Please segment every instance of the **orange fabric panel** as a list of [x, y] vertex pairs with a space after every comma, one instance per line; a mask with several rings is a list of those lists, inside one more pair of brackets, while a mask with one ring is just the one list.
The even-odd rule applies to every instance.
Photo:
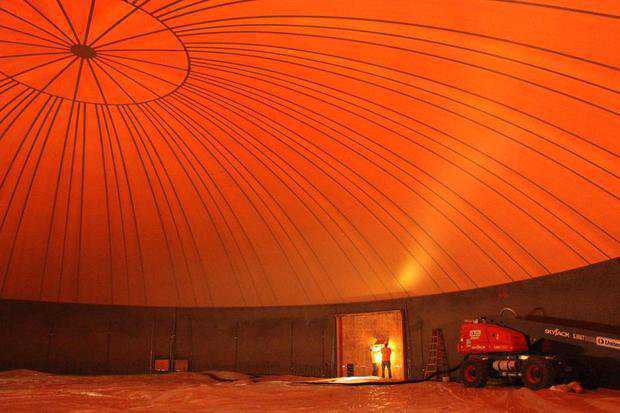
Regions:
[[158, 306], [257, 306], [313, 304], [385, 299], [469, 289], [540, 276], [617, 257], [620, 251], [619, 189], [620, 55], [614, 41], [620, 38], [619, 7], [615, 1], [580, 2], [571, 0], [519, 1], [497, 0], [446, 1], [314, 0], [133, 0], [6, 0], [0, 8], [0, 298]]

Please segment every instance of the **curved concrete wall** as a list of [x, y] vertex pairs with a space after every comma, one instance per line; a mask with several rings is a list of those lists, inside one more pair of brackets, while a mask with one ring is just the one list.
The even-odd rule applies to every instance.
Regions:
[[399, 309], [403, 311], [405, 327], [405, 350], [409, 377], [420, 375], [424, 364], [426, 349], [432, 328], [442, 328], [446, 339], [450, 366], [459, 362], [460, 356], [454, 350], [460, 320], [481, 315], [495, 316], [502, 307], [511, 307], [523, 314], [541, 306], [547, 315], [620, 326], [620, 258], [538, 279], [469, 291], [399, 300], [325, 306], [222, 309], [154, 308], [68, 304], [16, 301], [0, 301], [0, 369], [26, 368], [61, 373], [93, 374], [98, 373], [144, 373], [150, 370], [152, 357], [168, 358], [172, 351], [176, 358], [189, 358], [190, 370], [227, 369], [256, 373], [288, 373], [317, 376], [328, 376], [336, 373], [335, 318], [336, 314]]

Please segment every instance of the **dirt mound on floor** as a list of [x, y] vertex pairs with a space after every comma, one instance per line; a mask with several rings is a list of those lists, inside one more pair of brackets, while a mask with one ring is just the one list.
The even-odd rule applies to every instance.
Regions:
[[255, 376], [250, 375], [242, 373], [231, 371], [209, 370], [201, 372], [201, 373], [217, 381], [227, 382], [238, 381], [249, 381], [255, 378]]
[[31, 377], [35, 377], [46, 376], [50, 374], [32, 370], [22, 369], [16, 369], [18, 370], [0, 371], [0, 377], [5, 378], [10, 378]]

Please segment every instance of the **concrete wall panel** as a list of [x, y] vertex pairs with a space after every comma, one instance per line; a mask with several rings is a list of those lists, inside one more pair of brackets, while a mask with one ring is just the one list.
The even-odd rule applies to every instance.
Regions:
[[109, 351], [109, 372], [119, 374], [141, 372], [149, 371], [150, 363], [150, 337], [152, 329], [152, 320], [139, 313], [134, 312], [124, 316], [119, 312], [115, 312], [112, 316], [112, 321], [110, 324]]
[[48, 366], [48, 349], [53, 323], [49, 316], [41, 311], [26, 311], [26, 308], [4, 308], [0, 320], [2, 334], [0, 358], [2, 365], [39, 370], [46, 370]]
[[327, 347], [332, 341], [326, 336], [330, 334], [329, 327], [329, 323], [324, 319], [317, 319], [313, 320], [292, 320], [292, 355], [291, 357], [292, 373], [301, 375], [312, 376], [323, 376], [330, 371], [331, 363], [331, 349]]
[[109, 322], [99, 309], [92, 312], [66, 311], [56, 320], [54, 330], [50, 344], [50, 363], [54, 370], [60, 373], [102, 373], [107, 371], [108, 363], [108, 340]]
[[236, 345], [237, 341], [236, 335], [237, 329], [237, 323], [201, 318], [192, 317], [192, 356], [190, 360], [190, 367], [195, 371], [200, 371], [212, 369], [223, 370], [232, 370], [236, 369], [237, 355]]
[[244, 371], [255, 373], [265, 373], [269, 374], [274, 373], [281, 374], [290, 373], [292, 348], [292, 327], [291, 320], [258, 320], [260, 321], [244, 322], [240, 323], [239, 334], [239, 367]]

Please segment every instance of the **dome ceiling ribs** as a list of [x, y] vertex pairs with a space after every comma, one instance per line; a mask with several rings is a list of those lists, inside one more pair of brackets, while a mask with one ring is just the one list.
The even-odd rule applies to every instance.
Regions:
[[6, 0], [0, 11], [0, 298], [82, 303], [203, 307], [304, 305], [387, 299], [464, 290], [542, 276], [618, 257], [620, 247], [618, 146], [620, 65], [612, 49], [599, 40], [620, 37], [619, 7], [596, 1], [587, 10], [573, 0], [561, 4], [502, 0], [447, 1], [440, 13], [432, 2], [361, 0], [351, 7], [347, 1], [207, 0], [83, 0]]

